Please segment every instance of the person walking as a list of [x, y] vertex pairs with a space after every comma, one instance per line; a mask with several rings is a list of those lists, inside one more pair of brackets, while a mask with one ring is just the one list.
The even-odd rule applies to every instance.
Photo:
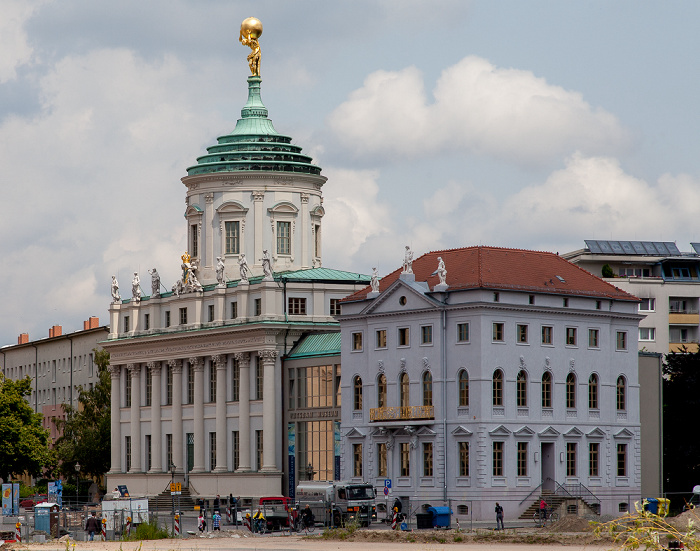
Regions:
[[215, 510], [212, 517], [212, 521], [213, 531], [220, 531], [221, 513], [217, 510]]
[[497, 502], [496, 501], [495, 509], [496, 517], [496, 521], [497, 525], [496, 530], [504, 530], [504, 524], [503, 520], [504, 518], [504, 514], [502, 506]]
[[213, 510], [215, 511], [219, 511], [220, 513], [220, 505], [221, 499], [219, 494], [217, 494], [215, 499], [214, 500]]
[[100, 525], [98, 521], [95, 517], [93, 512], [91, 512], [89, 517], [86, 522], [86, 527], [85, 529], [88, 533], [89, 541], [94, 541], [94, 536], [96, 532], [100, 531]]

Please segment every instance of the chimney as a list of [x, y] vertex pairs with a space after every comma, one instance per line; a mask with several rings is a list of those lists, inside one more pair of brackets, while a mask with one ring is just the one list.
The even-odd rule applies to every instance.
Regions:
[[95, 328], [99, 327], [99, 319], [100, 318], [93, 316], [88, 319], [88, 320], [84, 321], [84, 330], [94, 329]]
[[58, 325], [53, 325], [49, 330], [49, 338], [57, 337], [62, 335], [62, 326]]
[[25, 344], [29, 342], [29, 337], [28, 333], [23, 333], [18, 336], [18, 345]]

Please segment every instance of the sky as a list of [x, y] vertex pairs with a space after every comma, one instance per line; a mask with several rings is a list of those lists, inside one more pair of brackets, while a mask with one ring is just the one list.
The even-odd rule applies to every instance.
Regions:
[[700, 74], [698, 70], [700, 2], [509, 0], [333, 0], [146, 0], [0, 0], [0, 183], [2, 206], [0, 251], [11, 265], [0, 288], [0, 344], [14, 344], [23, 331], [33, 340], [46, 337], [52, 324], [74, 332], [92, 315], [107, 324], [111, 274], [117, 274], [125, 288], [135, 270], [147, 281], [149, 268], [156, 267], [167, 287], [178, 278], [181, 252], [186, 249], [185, 188], [180, 179], [215, 140], [233, 129], [247, 97], [247, 50], [237, 42], [241, 20], [254, 15], [262, 21], [262, 98], [279, 133], [292, 136], [326, 175], [323, 266], [368, 273], [375, 265], [383, 275], [399, 267], [406, 244], [418, 255], [443, 248], [484, 245], [564, 252], [584, 247], [584, 239], [675, 241], [682, 252], [699, 240], [700, 178]]

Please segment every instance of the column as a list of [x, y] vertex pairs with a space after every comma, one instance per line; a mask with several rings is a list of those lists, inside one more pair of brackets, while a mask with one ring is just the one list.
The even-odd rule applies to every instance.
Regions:
[[227, 459], [226, 404], [226, 395], [227, 383], [226, 378], [227, 356], [224, 354], [212, 356], [212, 362], [214, 362], [216, 367], [216, 466], [212, 470], [215, 472], [227, 472]]
[[172, 397], [172, 418], [171, 422], [173, 455], [172, 460], [176, 468], [176, 472], [181, 473], [185, 472], [183, 458], [184, 454], [183, 439], [182, 416], [182, 360], [169, 360], [168, 364], [172, 371], [173, 382]]
[[[264, 219], [263, 212], [264, 191], [254, 191], [252, 192], [254, 203], [254, 265], [261, 266], [261, 261], [264, 247], [263, 244], [263, 223]], [[270, 251], [272, 255], [274, 251]]]
[[132, 450], [131, 457], [131, 466], [130, 473], [138, 473], [142, 472], [141, 454], [141, 432], [140, 409], [140, 381], [141, 369], [140, 364], [128, 364], [127, 367], [131, 380], [131, 408], [130, 412], [131, 418], [131, 446]]
[[277, 472], [278, 470], [276, 463], [276, 428], [278, 423], [277, 414], [277, 402], [279, 398], [276, 393], [275, 376], [275, 366], [278, 355], [277, 350], [266, 349], [258, 352], [264, 370], [263, 376], [263, 463], [261, 471], [266, 472]]
[[239, 402], [239, 467], [236, 472], [246, 472], [251, 470], [251, 445], [250, 422], [250, 353], [235, 353], [234, 357], [239, 364], [240, 381]]
[[110, 365], [109, 369], [111, 380], [111, 466], [110, 473], [121, 473], [121, 438], [120, 415], [120, 395], [121, 387], [120, 382], [121, 366]]
[[151, 373], [152, 379], [151, 425], [151, 455], [152, 459], [150, 473], [159, 473], [163, 471], [162, 456], [162, 441], [161, 418], [161, 370], [162, 364], [159, 360], [158, 362], [149, 362], [147, 366]]
[[192, 473], [200, 473], [205, 471], [205, 446], [204, 423], [204, 362], [202, 357], [193, 357], [189, 359], [190, 369], [194, 370], [194, 410], [193, 414], [194, 422], [194, 459]]

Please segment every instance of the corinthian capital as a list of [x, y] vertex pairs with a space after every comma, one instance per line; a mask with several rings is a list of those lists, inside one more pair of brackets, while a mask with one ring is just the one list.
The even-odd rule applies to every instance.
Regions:
[[258, 354], [264, 364], [267, 363], [271, 363], [275, 361], [278, 355], [278, 351], [273, 349], [265, 349], [258, 351]]
[[240, 368], [245, 368], [249, 367], [250, 359], [250, 352], [239, 352], [233, 354], [234, 358], [238, 363]]
[[178, 359], [170, 359], [172, 360], [168, 360], [168, 364], [174, 374], [177, 374], [182, 372], [182, 360]]
[[132, 378], [138, 377], [140, 373], [141, 368], [140, 364], [130, 363], [131, 364], [127, 364], [127, 369], [129, 372]]
[[227, 357], [226, 354], [219, 354], [215, 355], [212, 355], [212, 362], [215, 363], [217, 369], [225, 369]]

